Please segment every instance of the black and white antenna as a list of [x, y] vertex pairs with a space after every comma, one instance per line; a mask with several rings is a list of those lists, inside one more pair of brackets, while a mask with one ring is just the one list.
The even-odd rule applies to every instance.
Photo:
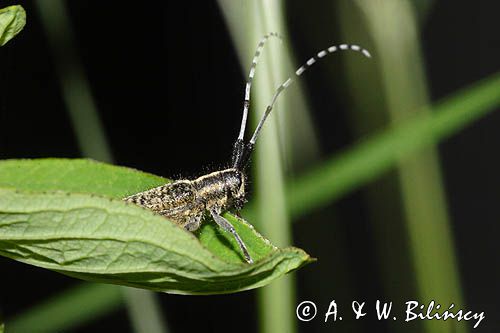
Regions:
[[274, 37], [281, 38], [277, 33], [273, 32], [265, 35], [261, 40], [258, 45], [255, 53], [253, 58], [246, 84], [245, 89], [245, 96], [243, 108], [243, 116], [239, 133], [238, 140], [243, 140], [244, 138], [245, 131], [250, 103], [251, 88], [253, 80], [255, 74], [255, 70], [263, 48], [266, 42], [270, 37]]
[[[248, 162], [250, 156], [263, 125], [271, 111], [279, 95], [294, 82], [295, 78], [300, 76], [308, 69], [320, 59], [330, 54], [335, 53], [338, 51], [345, 51], [350, 50], [358, 52], [368, 58], [371, 58], [371, 54], [365, 49], [355, 44], [341, 44], [331, 46], [319, 52], [314, 56], [309, 59], [300, 67], [296, 70], [293, 76], [288, 78], [280, 85], [278, 87], [273, 95], [250, 140], [245, 145], [244, 140], [244, 133], [246, 125], [248, 112], [249, 100], [251, 83], [256, 65], [256, 61], [252, 63], [250, 75], [246, 88], [244, 109], [243, 118], [239, 135], [234, 146], [232, 162], [234, 168], [243, 169]], [[263, 44], [268, 37], [265, 37], [259, 44], [256, 54], [257, 59], [262, 48]]]

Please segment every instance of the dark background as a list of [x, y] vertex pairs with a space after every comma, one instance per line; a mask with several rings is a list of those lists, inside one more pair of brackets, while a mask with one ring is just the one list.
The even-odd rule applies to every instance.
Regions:
[[[238, 131], [243, 97], [244, 78], [227, 30], [217, 4], [211, 1], [118, 2], [102, 1], [68, 1], [70, 16], [75, 30], [79, 55], [83, 63], [117, 164], [136, 168], [167, 177], [191, 177], [225, 164]], [[467, 308], [487, 313], [478, 331], [493, 332], [499, 327], [500, 268], [498, 262], [498, 245], [500, 206], [500, 161], [497, 146], [500, 141], [500, 111], [488, 115], [438, 146]], [[80, 153], [63, 100], [51, 52], [32, 1], [22, 1], [28, 15], [27, 27], [21, 34], [0, 50], [0, 158], [79, 157]], [[350, 300], [357, 299], [374, 300], [383, 297], [372, 247], [371, 236], [361, 189], [335, 204], [336, 215], [358, 223], [343, 226], [338, 218], [333, 226], [326, 207], [294, 225], [294, 244], [321, 259], [296, 273], [298, 284], [297, 300], [316, 300], [319, 307], [326, 308], [330, 299]], [[433, 101], [500, 70], [500, 37], [497, 19], [500, 8], [499, 2], [451, 2], [435, 2], [422, 26], [421, 36], [429, 86]], [[159, 294], [162, 307], [172, 332], [201, 330], [208, 332], [222, 331], [255, 332], [258, 326], [255, 291], [231, 295], [202, 297]], [[56, 273], [0, 258], [0, 310], [3, 318], [10, 317], [51, 296], [81, 282]], [[322, 92], [321, 68], [305, 78], [315, 124], [324, 157], [332, 155], [356, 141], [345, 123], [348, 109], [338, 102], [340, 97]], [[293, 21], [318, 9], [300, 1], [290, 1], [287, 10], [289, 33], [297, 59], [307, 59], [316, 49], [305, 47], [308, 37]], [[354, 290], [345, 291], [328, 259], [334, 255], [330, 246], [333, 233], [343, 236], [343, 255], [349, 256], [341, 270], [350, 270], [356, 278]], [[131, 331], [123, 308], [113, 314], [82, 327], [74, 332], [102, 331], [109, 329], [124, 332]], [[321, 331], [328, 327], [347, 325], [343, 323], [327, 324], [316, 320], [298, 327], [306, 331]], [[367, 320], [356, 323], [364, 331], [384, 331], [388, 328], [382, 323]], [[3, 6], [16, 2], [4, 0]], [[338, 112], [320, 112], [332, 108]], [[311, 19], [301, 24], [315, 24]]]

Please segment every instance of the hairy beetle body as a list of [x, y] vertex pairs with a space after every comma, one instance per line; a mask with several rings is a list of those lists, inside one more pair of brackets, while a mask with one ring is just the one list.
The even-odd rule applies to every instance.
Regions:
[[241, 209], [245, 200], [245, 175], [240, 171], [233, 168], [229, 168], [224, 170], [213, 172], [193, 180], [179, 180], [142, 192], [135, 194], [124, 199], [124, 200], [151, 210], [166, 217], [166, 218], [190, 231], [194, 231], [198, 229], [204, 216], [209, 212], [214, 211], [219, 214], [231, 209]]

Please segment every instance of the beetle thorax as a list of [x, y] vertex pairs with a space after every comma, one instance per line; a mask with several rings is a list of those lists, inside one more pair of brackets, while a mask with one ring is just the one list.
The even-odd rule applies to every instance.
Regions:
[[197, 199], [205, 203], [207, 209], [214, 208], [223, 211], [233, 208], [237, 209], [241, 209], [245, 201], [245, 175], [240, 171], [234, 168], [231, 168], [214, 172], [198, 178], [193, 181], [193, 185], [196, 189]]

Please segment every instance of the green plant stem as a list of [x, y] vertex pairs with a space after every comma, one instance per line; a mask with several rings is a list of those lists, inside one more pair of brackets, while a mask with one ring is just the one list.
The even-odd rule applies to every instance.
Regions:
[[122, 287], [121, 289], [127, 305], [129, 315], [135, 332], [167, 332], [167, 326], [160, 312], [161, 306], [159, 303], [158, 298], [150, 291], [132, 288]]
[[[36, 5], [51, 48], [60, 80], [62, 92], [81, 151], [84, 156], [111, 163], [113, 160], [103, 127], [100, 121], [98, 111], [92, 95], [89, 83], [78, 55], [75, 39], [65, 2], [61, 0], [36, 0]], [[124, 287], [122, 289], [132, 323], [137, 332], [148, 332], [155, 333], [166, 332], [166, 326], [163, 322], [157, 302], [153, 293], [140, 291]], [[149, 305], [144, 308], [136, 306], [136, 302]]]
[[[255, 195], [258, 208], [258, 228], [280, 246], [292, 244], [292, 238], [284, 194], [284, 178], [279, 143], [277, 117], [271, 116], [266, 125], [267, 130], [262, 132], [256, 149], [254, 167]], [[293, 332], [297, 330], [293, 309], [295, 301], [295, 280], [293, 275], [289, 275], [270, 285], [258, 290], [259, 315], [260, 319], [260, 331], [269, 333], [276, 332]], [[273, 57], [263, 56], [261, 67], [262, 80], [257, 79], [254, 91], [254, 104], [263, 106], [269, 103], [275, 86], [279, 85], [285, 69], [282, 64], [283, 54], [278, 52], [277, 47], [271, 47]], [[281, 2], [265, 3], [259, 0], [253, 22], [254, 34], [250, 40], [255, 40], [268, 31], [278, 30], [276, 24], [281, 16]], [[253, 124], [257, 124], [261, 116], [261, 112], [254, 112], [259, 109], [253, 107]], [[281, 103], [276, 109], [274, 115], [283, 113], [287, 108], [285, 103]], [[274, 18], [271, 24], [269, 17]]]
[[13, 333], [27, 333], [25, 332], [49, 333], [65, 331], [70, 331], [78, 326], [94, 320], [114, 311], [123, 304], [123, 299], [122, 292], [120, 287], [101, 284], [97, 284], [81, 283], [78, 287], [74, 287], [63, 292], [57, 296], [51, 298], [23, 313], [22, 314], [7, 321], [8, 332]]
[[[458, 271], [442, 182], [437, 151], [431, 144], [407, 158], [399, 161], [397, 170], [367, 189], [376, 245], [387, 296], [393, 299], [405, 299], [416, 293], [423, 303], [433, 299], [463, 305]], [[424, 114], [431, 111], [425, 107], [429, 104], [426, 82], [420, 52], [416, 20], [412, 5], [406, 0], [387, 0], [382, 2], [376, 1], [342, 1], [339, 17], [348, 40], [356, 40], [362, 35], [371, 37], [375, 46], [370, 48], [374, 55], [373, 66], [378, 66], [376, 74], [365, 77], [360, 71], [357, 63], [350, 59], [350, 82], [353, 87], [364, 86], [357, 89], [353, 99], [358, 111], [355, 122], [358, 132], [364, 133], [378, 126], [371, 120], [366, 120], [366, 106], [370, 103], [369, 112], [381, 118], [378, 123], [388, 122], [396, 125], [417, 113]], [[454, 322], [440, 323], [427, 321], [420, 327], [414, 327], [415, 331], [435, 332], [461, 330]], [[376, 99], [366, 92], [367, 87], [381, 92]], [[403, 276], [402, 282], [395, 288], [392, 276]], [[360, 25], [352, 22], [365, 22], [367, 28], [360, 32]], [[401, 207], [395, 204], [401, 202]]]
[[83, 67], [79, 58], [74, 36], [64, 0], [37, 0], [35, 3], [53, 55], [54, 61], [59, 78], [61, 90], [82, 155], [94, 159], [111, 163], [112, 157], [103, 127], [100, 121], [98, 111], [92, 95], [89, 83], [85, 75]]
[[[459, 307], [463, 307], [463, 298], [453, 236], [447, 211], [445, 195], [442, 182], [437, 149], [429, 144], [426, 148], [398, 163], [398, 178], [403, 206], [404, 221], [410, 241], [404, 246], [409, 249], [418, 295], [423, 302], [428, 302], [437, 298], [442, 302], [455, 304]], [[357, 1], [375, 44], [376, 51], [379, 55], [380, 75], [390, 120], [394, 125], [410, 117], [415, 110], [421, 113], [429, 113], [428, 109], [422, 106], [429, 105], [425, 76], [422, 63], [417, 24], [411, 1], [389, 0], [381, 4], [371, 2]], [[425, 321], [423, 326], [426, 332], [467, 332], [466, 327], [455, 322], [438, 323], [434, 321]]]
[[435, 144], [466, 127], [495, 109], [500, 105], [500, 73], [497, 73], [445, 99], [434, 106], [431, 113], [425, 114], [419, 113], [396, 126], [392, 126], [332, 158], [320, 166], [304, 174], [288, 184], [286, 193], [287, 197], [287, 206], [292, 217], [297, 218], [340, 198], [372, 181], [396, 166], [398, 162], [407, 158], [412, 154], [430, 145]]
[[[293, 111], [296, 118], [303, 119], [300, 126], [295, 126], [296, 130], [305, 133], [313, 133], [302, 97], [297, 93], [295, 105], [301, 104], [303, 108], [295, 108], [295, 113], [286, 99], [282, 99], [267, 122], [259, 140], [255, 154], [255, 197], [258, 207], [258, 220], [263, 223], [255, 223], [256, 227], [269, 237], [279, 246], [291, 244], [290, 224], [284, 199], [283, 169], [279, 144], [278, 131], [282, 130], [285, 143], [298, 139], [289, 136], [286, 125], [279, 127], [278, 119], [285, 119], [285, 125], [294, 117], [289, 115]], [[248, 67], [258, 40], [268, 32], [274, 31], [286, 36], [283, 22], [282, 1], [269, 2], [263, 1], [250, 2], [240, 1], [226, 1], [220, 0], [219, 3], [236, 45], [245, 77], [247, 75]], [[294, 279], [292, 275], [283, 278], [266, 287], [259, 289], [258, 296], [260, 332], [293, 332], [297, 329], [293, 309], [295, 301]], [[282, 47], [273, 41], [269, 41], [259, 63], [253, 88], [251, 102], [251, 115], [254, 125], [258, 122], [275, 89], [287, 76], [291, 62], [287, 52], [282, 52]], [[296, 152], [295, 166], [298, 160], [308, 160], [307, 156], [315, 155], [315, 142], [314, 135], [305, 135], [301, 138], [303, 145], [294, 144], [290, 147], [309, 147], [303, 152]], [[287, 153], [293, 152], [285, 148]]]

